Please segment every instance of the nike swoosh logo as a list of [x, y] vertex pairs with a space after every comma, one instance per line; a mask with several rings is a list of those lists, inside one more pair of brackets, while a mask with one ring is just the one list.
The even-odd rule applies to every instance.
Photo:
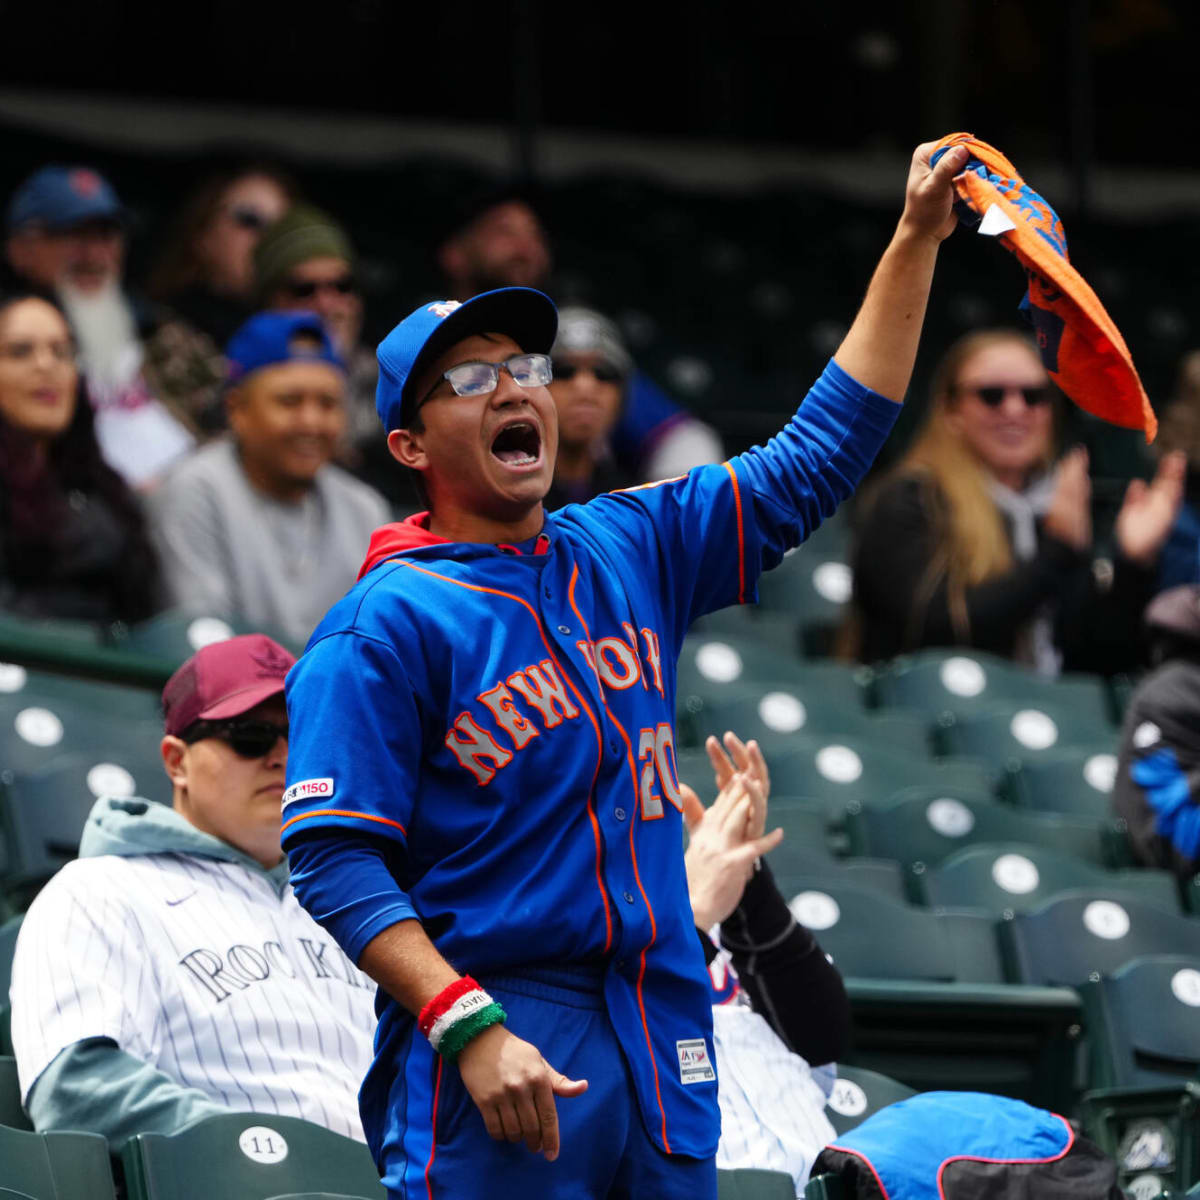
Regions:
[[194, 891], [180, 898], [172, 900], [166, 900], [167, 906], [172, 907], [176, 906], [193, 897], [198, 892]]

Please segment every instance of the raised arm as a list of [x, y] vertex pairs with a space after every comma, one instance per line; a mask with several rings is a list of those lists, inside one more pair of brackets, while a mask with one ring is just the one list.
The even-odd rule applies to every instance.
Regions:
[[969, 157], [965, 147], [952, 147], [932, 169], [928, 161], [937, 144], [932, 142], [921, 145], [915, 150], [907, 183], [905, 207], [894, 236], [878, 264], [857, 317], [835, 355], [835, 362], [861, 385], [900, 403], [910, 381], [924, 318], [939, 245], [955, 228], [952, 180]]

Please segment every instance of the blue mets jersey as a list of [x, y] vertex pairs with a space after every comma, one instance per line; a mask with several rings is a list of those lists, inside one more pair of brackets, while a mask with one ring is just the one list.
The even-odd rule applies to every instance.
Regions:
[[[301, 851], [304, 831], [387, 837], [397, 886], [439, 950], [457, 969], [478, 977], [535, 964], [602, 963], [607, 1010], [633, 1076], [646, 1128], [662, 1150], [701, 1157], [714, 1153], [719, 1133], [711, 1028], [710, 983], [690, 912], [681, 846], [683, 834], [673, 734], [677, 656], [690, 623], [706, 612], [755, 598], [758, 574], [802, 540], [855, 489], [890, 430], [900, 407], [857, 384], [832, 362], [787, 427], [767, 445], [678, 479], [611, 494], [549, 514], [534, 553], [515, 554], [501, 546], [424, 541], [375, 564], [321, 623], [287, 682], [291, 737], [283, 821], [285, 849]], [[395, 1075], [390, 1051], [411, 1016], [383, 996], [373, 1075]], [[363, 1118], [369, 1141], [383, 1118], [378, 1080], [363, 1089]]]

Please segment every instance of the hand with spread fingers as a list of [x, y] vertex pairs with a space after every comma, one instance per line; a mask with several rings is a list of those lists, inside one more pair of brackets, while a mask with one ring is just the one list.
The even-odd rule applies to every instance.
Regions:
[[681, 783], [684, 804], [683, 815], [690, 839], [684, 861], [695, 924], [705, 930], [727, 918], [737, 907], [756, 860], [779, 844], [783, 836], [782, 828], [764, 836], [769, 780], [765, 763], [755, 741], [745, 745], [731, 733], [726, 735], [727, 754], [712, 737], [707, 745], [720, 790], [712, 806], [706, 810], [693, 789]]

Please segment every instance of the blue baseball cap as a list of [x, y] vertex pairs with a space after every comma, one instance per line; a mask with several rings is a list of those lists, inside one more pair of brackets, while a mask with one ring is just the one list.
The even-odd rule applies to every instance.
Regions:
[[55, 230], [63, 230], [94, 220], [123, 222], [126, 214], [111, 184], [95, 170], [85, 167], [46, 166], [33, 173], [17, 189], [10, 201], [7, 216], [7, 226], [10, 232], [32, 223], [37, 223]]
[[414, 394], [417, 381], [425, 369], [454, 344], [475, 334], [494, 333], [509, 336], [525, 353], [548, 353], [556, 337], [558, 316], [554, 302], [542, 292], [530, 288], [508, 287], [482, 293], [462, 303], [450, 300], [431, 302], [419, 307], [396, 326], [378, 346], [379, 376], [376, 395], [377, 411], [386, 431], [406, 426], [414, 418], [418, 397]]
[[344, 372], [346, 367], [337, 352], [319, 316], [311, 312], [269, 311], [259, 313], [247, 320], [234, 334], [227, 345], [225, 353], [228, 363], [228, 385], [234, 385], [256, 370], [275, 365], [296, 361], [324, 362]]

